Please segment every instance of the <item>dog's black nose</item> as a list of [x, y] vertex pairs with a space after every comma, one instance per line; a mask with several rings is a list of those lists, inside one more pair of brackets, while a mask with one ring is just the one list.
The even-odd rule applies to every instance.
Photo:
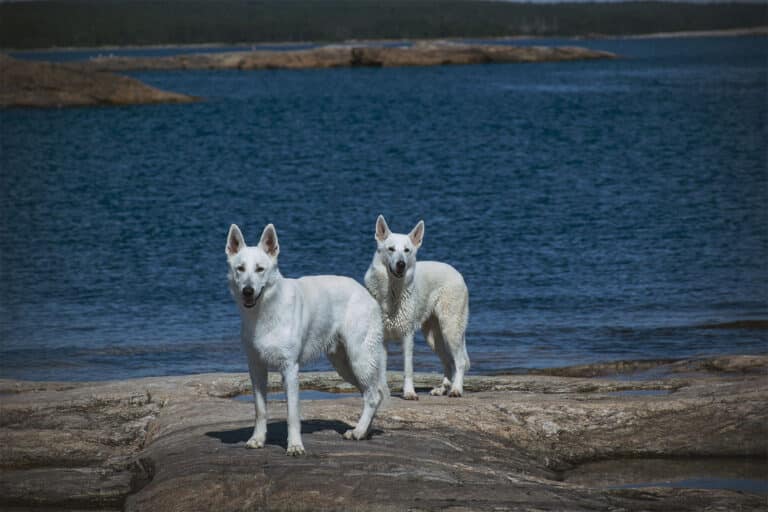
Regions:
[[254, 288], [250, 286], [247, 286], [243, 288], [242, 292], [243, 296], [247, 297], [251, 297], [255, 294]]
[[402, 272], [405, 268], [406, 265], [404, 261], [401, 260], [396, 263], [396, 269], [398, 272]]

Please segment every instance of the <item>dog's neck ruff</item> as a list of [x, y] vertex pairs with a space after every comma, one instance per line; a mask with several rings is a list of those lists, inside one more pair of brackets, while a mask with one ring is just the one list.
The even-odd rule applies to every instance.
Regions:
[[415, 284], [413, 277], [413, 269], [409, 276], [399, 279], [391, 275], [385, 264], [374, 268], [374, 279], [378, 282], [375, 286], [378, 292], [376, 298], [381, 308], [385, 333], [385, 337], [393, 339], [400, 339], [404, 334], [412, 331], [412, 324], [413, 310], [416, 305], [414, 299], [416, 295]]
[[374, 263], [374, 270], [377, 275], [377, 280], [382, 286], [384, 304], [382, 306], [386, 308], [389, 312], [397, 311], [402, 303], [413, 293], [415, 267], [408, 272], [401, 278], [395, 277], [386, 264], [379, 260]]
[[389, 272], [387, 272], [387, 294], [388, 298], [392, 301], [398, 301], [405, 295], [409, 293], [409, 288], [405, 282], [405, 276], [402, 278], [398, 278], [394, 276]]

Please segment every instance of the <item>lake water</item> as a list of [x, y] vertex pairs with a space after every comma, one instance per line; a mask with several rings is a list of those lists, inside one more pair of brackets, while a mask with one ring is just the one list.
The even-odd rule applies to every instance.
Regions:
[[[276, 225], [281, 244], [280, 267], [286, 277], [333, 272], [362, 279], [375, 247], [373, 233], [376, 216], [383, 212], [394, 231], [407, 231], [423, 217], [427, 231], [419, 258], [447, 261], [462, 272], [469, 286], [471, 311], [467, 339], [474, 374], [622, 359], [768, 352], [768, 333], [758, 329], [701, 329], [702, 324], [768, 318], [768, 131], [768, 38], [732, 38], [586, 41], [575, 43], [622, 54], [620, 60], [564, 63], [286, 71], [188, 71], [132, 73], [154, 86], [207, 98], [199, 104], [47, 110], [13, 109], [0, 112], [0, 273], [0, 376], [32, 379], [83, 380], [224, 371], [247, 371], [239, 340], [238, 314], [226, 288], [225, 238], [230, 223], [238, 223], [253, 244], [268, 221]], [[435, 371], [440, 363], [419, 338], [416, 369]], [[390, 368], [403, 367], [395, 346], [391, 349]], [[328, 369], [324, 359], [304, 369]]]

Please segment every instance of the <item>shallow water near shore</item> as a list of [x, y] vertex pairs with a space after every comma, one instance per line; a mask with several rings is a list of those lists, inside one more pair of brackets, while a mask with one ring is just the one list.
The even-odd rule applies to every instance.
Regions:
[[[246, 361], [239, 344], [238, 315], [226, 289], [223, 243], [230, 223], [239, 223], [248, 241], [255, 243], [265, 223], [276, 223], [281, 244], [280, 266], [287, 277], [334, 272], [361, 280], [374, 252], [373, 229], [376, 215], [383, 212], [395, 231], [407, 231], [423, 217], [427, 233], [419, 258], [448, 261], [463, 273], [469, 287], [471, 312], [467, 338], [473, 373], [505, 372], [622, 359], [672, 358], [721, 353], [768, 352], [768, 290], [768, 174], [765, 149], [768, 37], [728, 38], [582, 41], [578, 44], [623, 55], [614, 61], [420, 68], [234, 72], [147, 72], [131, 74], [154, 86], [207, 98], [200, 104], [51, 110], [12, 109], [0, 112], [0, 248], [0, 376], [30, 379], [90, 380], [223, 371], [246, 371]], [[438, 358], [419, 339], [415, 367], [421, 371], [439, 371]], [[397, 346], [391, 346], [390, 369], [403, 367]], [[330, 369], [323, 359], [305, 369]], [[563, 44], [538, 39], [529, 44]]]
[[605, 488], [617, 489], [659, 487], [705, 489], [723, 489], [768, 495], [768, 460], [755, 458], [719, 457], [702, 458], [691, 458], [628, 459], [600, 461], [587, 463], [563, 474], [561, 479], [570, 483], [594, 486], [597, 481]]

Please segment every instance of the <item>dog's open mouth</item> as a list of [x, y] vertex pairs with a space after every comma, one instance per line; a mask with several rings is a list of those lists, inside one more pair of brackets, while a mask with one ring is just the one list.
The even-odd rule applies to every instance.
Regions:
[[388, 266], [387, 267], [388, 269], [391, 274], [395, 277], [399, 279], [403, 278], [405, 274], [405, 268], [401, 271], [393, 270]]
[[263, 291], [262, 289], [257, 295], [249, 297], [243, 297], [243, 306], [247, 308], [251, 308], [255, 306]]

